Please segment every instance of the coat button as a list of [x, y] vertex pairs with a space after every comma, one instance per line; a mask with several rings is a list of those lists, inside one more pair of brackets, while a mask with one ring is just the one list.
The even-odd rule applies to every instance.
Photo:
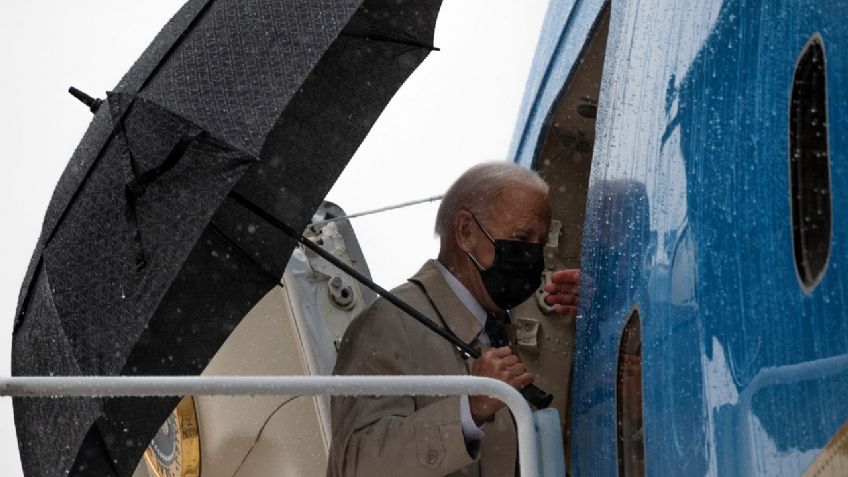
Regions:
[[437, 463], [438, 455], [437, 451], [433, 450], [429, 450], [427, 454], [427, 458], [426, 459], [428, 464], [433, 464]]

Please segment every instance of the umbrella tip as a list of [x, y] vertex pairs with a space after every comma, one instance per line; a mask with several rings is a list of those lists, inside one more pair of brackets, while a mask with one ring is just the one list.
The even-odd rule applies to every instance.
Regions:
[[103, 102], [103, 100], [99, 98], [94, 98], [90, 96], [82, 91], [72, 86], [71, 86], [68, 91], [70, 94], [76, 98], [89, 107], [89, 108], [92, 113], [96, 113]]

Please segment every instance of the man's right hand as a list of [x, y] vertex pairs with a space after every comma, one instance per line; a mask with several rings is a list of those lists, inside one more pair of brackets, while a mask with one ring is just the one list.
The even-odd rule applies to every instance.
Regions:
[[[534, 375], [528, 371], [524, 365], [508, 346], [496, 348], [491, 348], [485, 351], [472, 365], [471, 374], [475, 376], [488, 377], [500, 380], [519, 390], [533, 382]], [[472, 417], [478, 426], [484, 422], [498, 410], [505, 406], [501, 401], [487, 396], [469, 396], [469, 406]]]

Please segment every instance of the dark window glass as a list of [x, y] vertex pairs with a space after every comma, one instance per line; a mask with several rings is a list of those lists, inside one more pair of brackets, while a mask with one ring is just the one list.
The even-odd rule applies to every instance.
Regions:
[[789, 152], [793, 241], [795, 264], [802, 285], [808, 294], [820, 281], [825, 271], [829, 257], [831, 237], [831, 201], [828, 145], [825, 56], [821, 38], [815, 34], [805, 47], [798, 61], [793, 79], [790, 110], [790, 148]]
[[644, 464], [644, 438], [642, 412], [642, 379], [641, 336], [640, 319], [638, 310], [634, 310], [628, 318], [621, 339], [617, 367], [617, 418], [618, 428], [617, 432], [618, 442], [618, 475], [622, 477], [641, 477], [645, 475]]

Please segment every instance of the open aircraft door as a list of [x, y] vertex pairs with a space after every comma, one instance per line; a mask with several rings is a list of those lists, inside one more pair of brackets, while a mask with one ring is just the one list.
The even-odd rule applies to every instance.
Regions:
[[[329, 396], [186, 396], [152, 440], [133, 477], [254, 477], [276, 475], [325, 476], [331, 435]], [[204, 371], [203, 376], [272, 375], [330, 375], [335, 362], [337, 345], [351, 320], [376, 298], [375, 294], [308, 249], [300, 247], [294, 250], [280, 283], [258, 302], [234, 330]], [[352, 228], [347, 220], [335, 220], [345, 215], [337, 205], [325, 202], [315, 215], [304, 235], [366, 276], [370, 274]]]

